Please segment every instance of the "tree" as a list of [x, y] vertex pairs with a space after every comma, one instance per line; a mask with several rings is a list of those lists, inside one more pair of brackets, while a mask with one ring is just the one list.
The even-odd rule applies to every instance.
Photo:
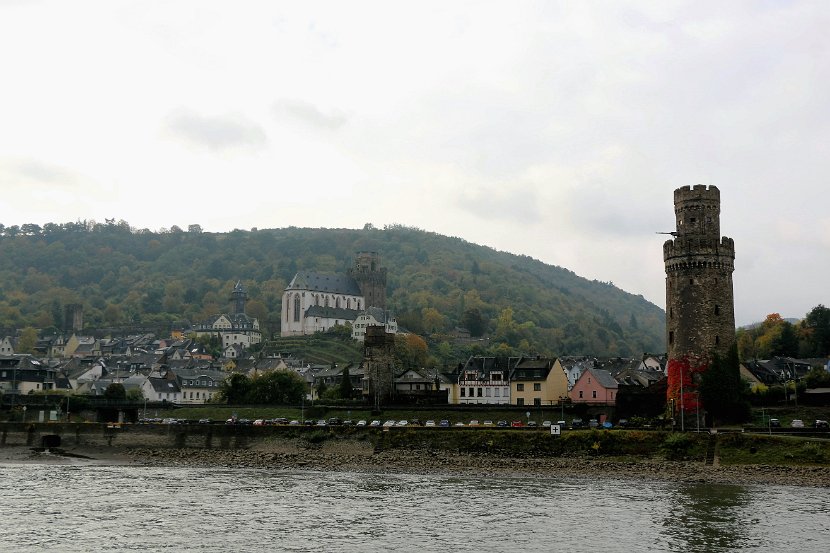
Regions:
[[830, 352], [830, 309], [820, 304], [808, 313], [803, 322], [804, 328], [807, 334], [807, 341], [811, 349], [810, 354], [817, 356], [827, 356]]
[[245, 375], [240, 373], [234, 373], [222, 383], [222, 387], [219, 393], [219, 397], [223, 399], [229, 404], [234, 405], [243, 404], [247, 402], [247, 398], [251, 385], [249, 378]]
[[395, 356], [404, 368], [411, 368], [421, 366], [426, 362], [428, 354], [428, 348], [426, 342], [419, 336], [410, 333], [403, 335], [400, 334], [395, 336]]
[[740, 377], [737, 345], [733, 344], [725, 358], [715, 355], [710, 366], [703, 374], [699, 388], [701, 401], [705, 410], [712, 416], [714, 423], [738, 423], [748, 420], [750, 415], [749, 390], [747, 383]]
[[17, 353], [25, 353], [29, 354], [34, 353], [34, 348], [37, 342], [37, 331], [32, 327], [26, 327], [21, 331], [21, 335], [18, 342], [17, 349]]
[[351, 399], [353, 395], [353, 388], [352, 383], [350, 377], [349, 370], [348, 366], [343, 369], [341, 376], [341, 380], [339, 386], [339, 395], [341, 399]]
[[470, 335], [474, 337], [479, 337], [483, 335], [486, 329], [486, 321], [478, 308], [474, 307], [466, 308], [462, 315], [460, 323], [462, 327], [470, 331]]
[[118, 400], [122, 400], [126, 399], [127, 395], [126, 391], [122, 383], [112, 383], [107, 386], [104, 392], [104, 397], [108, 399]]

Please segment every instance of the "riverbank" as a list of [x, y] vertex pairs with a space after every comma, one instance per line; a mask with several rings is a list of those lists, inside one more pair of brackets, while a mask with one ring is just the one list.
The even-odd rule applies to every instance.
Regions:
[[337, 472], [434, 474], [481, 477], [494, 476], [521, 476], [635, 479], [639, 480], [729, 484], [763, 484], [816, 487], [830, 487], [830, 469], [826, 466], [785, 466], [750, 464], [708, 466], [699, 461], [673, 461], [655, 458], [609, 457], [513, 457], [485, 454], [468, 454], [429, 450], [397, 450], [375, 451], [372, 443], [360, 441], [343, 441], [311, 449], [301, 442], [282, 444], [278, 447], [243, 450], [154, 448], [120, 448], [76, 447], [51, 451], [40, 448], [14, 447], [0, 448], [0, 463], [41, 463], [71, 465], [123, 465], [165, 467], [219, 467], [268, 470], [311, 470]]

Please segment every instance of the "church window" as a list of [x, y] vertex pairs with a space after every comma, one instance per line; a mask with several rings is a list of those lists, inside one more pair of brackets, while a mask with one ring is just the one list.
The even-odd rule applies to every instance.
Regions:
[[325, 307], [328, 308], [329, 306], [329, 298], [327, 295], [325, 298]]
[[351, 300], [349, 297], [347, 300], [347, 305], [346, 305], [348, 309], [351, 309]]
[[719, 337], [717, 334], [715, 337], [715, 344], [718, 345], [719, 345]]
[[294, 322], [299, 322], [300, 320], [300, 296], [295, 294], [294, 299], [294, 314], [293, 318]]
[[340, 297], [337, 297], [335, 300], [335, 307], [339, 309], [341, 306], [340, 301]]
[[673, 344], [673, 341], [674, 335], [673, 331], [670, 331], [669, 334], [669, 344]]
[[357, 300], [357, 308], [358, 310], [361, 309], [361, 304], [360, 300]]
[[715, 305], [714, 309], [714, 313], [715, 315], [719, 315], [720, 314], [720, 310], [719, 305]]

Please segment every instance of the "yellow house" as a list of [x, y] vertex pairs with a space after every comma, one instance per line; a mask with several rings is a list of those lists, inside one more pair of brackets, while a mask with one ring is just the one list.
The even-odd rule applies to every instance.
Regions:
[[511, 403], [518, 406], [539, 406], [559, 404], [562, 400], [568, 397], [568, 378], [558, 358], [537, 358], [522, 358], [513, 369], [510, 382], [511, 394]]

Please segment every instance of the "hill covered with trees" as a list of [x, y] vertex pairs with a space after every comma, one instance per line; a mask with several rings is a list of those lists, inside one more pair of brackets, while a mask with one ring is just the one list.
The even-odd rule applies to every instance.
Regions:
[[108, 220], [104, 223], [85, 222], [0, 227], [0, 326], [8, 335], [30, 326], [45, 332], [61, 329], [65, 304], [83, 304], [85, 326], [114, 334], [150, 327], [161, 333], [189, 321], [194, 322], [227, 310], [234, 282], [241, 280], [249, 291], [248, 314], [259, 318], [266, 335], [278, 333], [283, 289], [299, 269], [342, 274], [352, 265], [356, 251], [378, 251], [388, 272], [388, 307], [396, 314], [400, 327], [425, 337], [432, 351], [444, 347], [441, 357], [449, 357], [450, 332], [456, 327], [468, 328], [474, 336], [486, 338], [471, 346], [480, 353], [566, 355], [631, 355], [664, 351], [665, 314], [660, 308], [609, 283], [587, 280], [564, 268], [422, 230], [394, 225], [380, 229], [367, 225], [362, 229], [303, 229], [299, 228], [235, 230], [227, 233], [206, 233], [197, 225], [158, 231], [132, 229], [127, 222]]

